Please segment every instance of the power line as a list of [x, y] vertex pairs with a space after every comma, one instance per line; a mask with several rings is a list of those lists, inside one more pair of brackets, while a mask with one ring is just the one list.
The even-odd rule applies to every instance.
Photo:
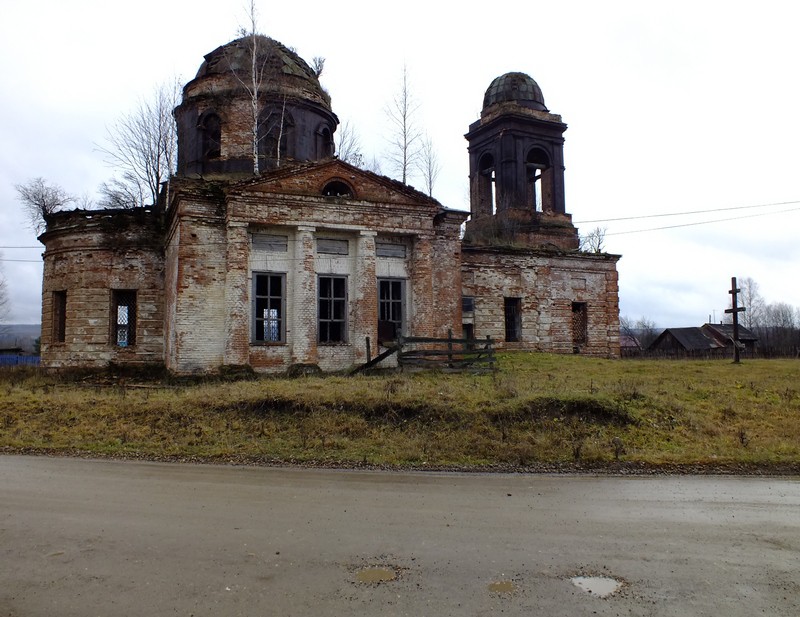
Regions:
[[780, 202], [747, 206], [731, 207], [700, 210], [672, 213], [665, 213], [614, 218], [579, 221], [575, 221], [576, 224], [611, 222], [665, 217], [690, 215], [697, 214], [748, 209], [771, 207], [796, 204], [800, 203], [800, 200]]
[[[757, 214], [702, 221], [690, 223], [671, 225], [645, 229], [617, 232], [607, 232], [605, 236], [618, 235], [623, 235], [637, 233], [686, 227], [702, 225], [714, 223], [766, 216], [796, 211], [800, 210], [800, 207], [780, 211]], [[800, 202], [787, 202], [790, 203], [800, 203]]]

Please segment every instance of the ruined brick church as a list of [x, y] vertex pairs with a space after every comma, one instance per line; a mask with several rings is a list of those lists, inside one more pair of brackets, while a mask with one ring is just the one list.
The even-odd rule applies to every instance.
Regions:
[[[226, 366], [249, 366], [260, 372], [283, 372], [293, 365], [316, 366], [325, 371], [344, 370], [367, 361], [367, 338], [374, 353], [400, 335], [445, 336], [450, 329], [464, 337], [493, 338], [499, 348], [608, 356], [619, 356], [617, 255], [580, 253], [578, 233], [565, 209], [563, 150], [565, 123], [546, 108], [540, 87], [525, 73], [508, 73], [493, 80], [485, 94], [481, 116], [467, 129], [471, 212], [450, 209], [409, 186], [337, 160], [333, 143], [338, 120], [314, 72], [297, 54], [269, 38], [259, 37], [258, 64], [267, 71], [258, 98], [258, 136], [253, 136], [252, 98], [241, 84], [252, 63], [246, 39], [234, 41], [209, 53], [175, 111], [178, 140], [177, 170], [153, 207], [125, 210], [65, 211], [50, 216], [40, 240], [45, 245], [42, 311], [41, 363], [48, 367], [100, 367], [113, 364], [161, 365], [178, 374], [214, 372]], [[255, 141], [260, 172], [254, 174]]]

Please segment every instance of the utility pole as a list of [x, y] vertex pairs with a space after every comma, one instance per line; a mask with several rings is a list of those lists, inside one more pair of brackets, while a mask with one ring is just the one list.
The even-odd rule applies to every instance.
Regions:
[[740, 348], [738, 328], [738, 313], [744, 312], [747, 308], [738, 306], [738, 293], [742, 292], [737, 286], [737, 281], [736, 277], [732, 277], [731, 282], [731, 289], [728, 293], [732, 295], [732, 304], [730, 309], [726, 309], [724, 313], [732, 314], [733, 332], [734, 358], [734, 363], [740, 363]]

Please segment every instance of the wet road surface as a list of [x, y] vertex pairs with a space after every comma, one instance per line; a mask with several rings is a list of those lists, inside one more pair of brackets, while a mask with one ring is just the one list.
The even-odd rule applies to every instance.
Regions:
[[12, 456], [0, 456], [0, 617], [160, 615], [207, 616], [483, 615], [800, 616], [800, 479], [702, 476], [636, 477], [406, 473], [229, 467]]

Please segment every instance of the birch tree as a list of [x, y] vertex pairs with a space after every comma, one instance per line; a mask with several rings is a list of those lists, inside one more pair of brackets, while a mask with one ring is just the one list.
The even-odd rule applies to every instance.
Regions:
[[441, 170], [441, 166], [431, 138], [426, 135], [419, 152], [418, 169], [423, 179], [424, 188], [429, 197], [433, 197], [433, 190]]
[[391, 102], [384, 110], [389, 121], [391, 132], [389, 139], [390, 146], [387, 155], [394, 172], [398, 174], [403, 183], [407, 185], [408, 177], [420, 158], [420, 152], [422, 137], [422, 133], [417, 125], [416, 118], [419, 106], [412, 94], [409, 83], [407, 68], [404, 64], [400, 89]]
[[[254, 0], [251, 0], [247, 11], [248, 26], [240, 29], [240, 33], [247, 45], [248, 61], [246, 75], [240, 75], [233, 63], [229, 62], [231, 72], [245, 91], [249, 99], [250, 114], [251, 154], [253, 162], [253, 174], [257, 176], [260, 172], [259, 153], [259, 139], [260, 93], [264, 84], [266, 64], [268, 56], [264, 54], [263, 58], [259, 60], [260, 44], [264, 37], [257, 32], [257, 13]], [[280, 141], [277, 148], [280, 150]]]
[[177, 146], [176, 126], [173, 111], [180, 101], [180, 80], [175, 78], [156, 87], [151, 98], [141, 100], [136, 109], [119, 119], [107, 132], [107, 145], [99, 148], [104, 155], [108, 164], [116, 169], [118, 174], [109, 182], [100, 186], [101, 197], [100, 204], [106, 207], [138, 207], [156, 203], [163, 182], [168, 182], [175, 169]]

